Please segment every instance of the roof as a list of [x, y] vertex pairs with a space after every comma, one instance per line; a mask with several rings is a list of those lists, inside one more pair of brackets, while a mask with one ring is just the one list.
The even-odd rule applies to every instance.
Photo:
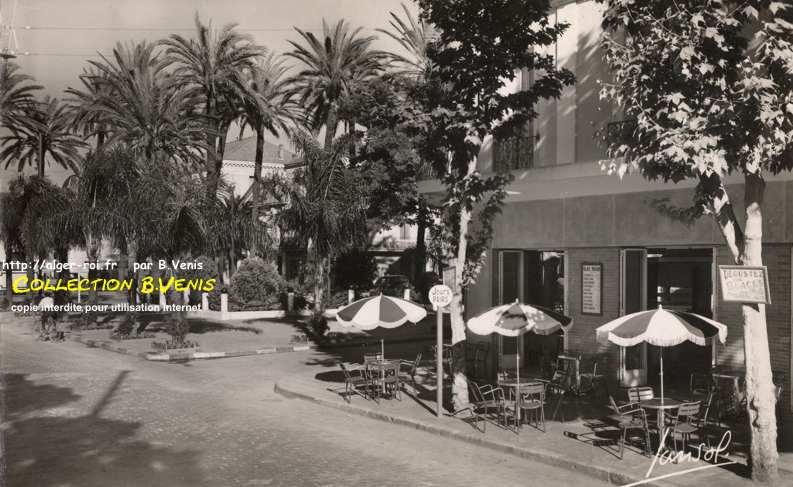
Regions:
[[[256, 148], [256, 137], [252, 136], [229, 142], [227, 142], [224, 155], [224, 160], [252, 162], [255, 160]], [[281, 145], [274, 144], [265, 140], [263, 150], [263, 162], [268, 163], [287, 163], [292, 161], [295, 157], [294, 153], [288, 150]]]

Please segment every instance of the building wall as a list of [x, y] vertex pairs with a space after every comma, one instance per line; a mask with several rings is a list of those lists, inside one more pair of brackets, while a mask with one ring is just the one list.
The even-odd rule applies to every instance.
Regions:
[[[616, 248], [578, 248], [565, 250], [566, 261], [567, 307], [569, 316], [573, 319], [573, 325], [567, 336], [567, 346], [569, 350], [587, 355], [585, 362], [595, 359], [598, 363], [598, 369], [606, 374], [609, 385], [613, 387], [617, 382], [617, 371], [619, 367], [619, 347], [600, 344], [595, 340], [595, 329], [606, 322], [619, 317], [620, 305], [620, 250]], [[602, 264], [602, 316], [582, 315], [580, 309], [582, 288], [580, 266], [585, 262], [596, 262]]]

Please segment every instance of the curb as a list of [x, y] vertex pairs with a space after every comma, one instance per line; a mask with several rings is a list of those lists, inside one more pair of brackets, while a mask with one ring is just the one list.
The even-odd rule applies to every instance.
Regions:
[[[506, 443], [447, 429], [437, 425], [356, 406], [348, 403], [341, 403], [309, 394], [290, 387], [280, 381], [275, 383], [273, 391], [287, 398], [295, 398], [304, 400], [345, 412], [393, 424], [406, 426], [435, 435], [460, 441], [556, 467], [572, 470], [616, 486], [621, 486], [644, 480], [639, 478], [604, 467], [576, 462], [557, 454], [546, 451], [519, 447]], [[668, 487], [675, 485], [664, 482], [660, 483], [655, 481], [642, 484], [648, 487]]]
[[121, 346], [114, 345], [105, 341], [101, 341], [83, 338], [79, 335], [73, 335], [69, 338], [76, 342], [81, 343], [90, 348], [100, 348], [107, 351], [138, 357], [149, 361], [162, 362], [201, 360], [238, 357], [256, 355], [262, 355], [280, 353], [299, 352], [312, 350], [316, 347], [310, 345], [276, 346], [247, 351], [215, 352], [168, 353], [148, 352], [135, 352]]

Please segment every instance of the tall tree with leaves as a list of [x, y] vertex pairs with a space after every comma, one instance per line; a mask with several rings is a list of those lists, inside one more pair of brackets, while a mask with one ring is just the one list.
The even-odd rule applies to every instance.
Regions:
[[290, 93], [305, 110], [305, 124], [315, 132], [325, 127], [324, 149], [330, 152], [339, 122], [338, 110], [340, 101], [354, 91], [355, 87], [381, 72], [384, 54], [371, 48], [374, 36], [361, 37], [361, 27], [351, 30], [347, 22], [340, 20], [332, 28], [323, 19], [323, 30], [322, 39], [318, 38], [312, 32], [295, 29], [301, 36], [303, 44], [290, 41], [294, 49], [286, 55], [301, 62], [302, 66], [296, 75], [290, 78], [291, 89]]
[[[766, 174], [776, 174], [793, 168], [793, 7], [783, 2], [754, 1], [668, 2], [659, 0], [643, 2], [606, 1], [602, 44], [614, 81], [603, 86], [602, 95], [622, 109], [629, 128], [608, 136], [609, 170], [622, 174], [636, 169], [648, 179], [678, 182], [690, 178], [697, 182], [693, 206], [687, 213], [692, 217], [708, 214], [714, 218], [736, 265], [762, 266], [762, 213]], [[751, 434], [751, 466], [753, 479], [770, 482], [778, 478], [777, 465], [775, 403], [764, 304], [742, 304], [748, 423]], [[725, 187], [725, 176], [736, 173], [743, 176], [745, 223], [742, 228]]]
[[305, 165], [296, 171], [292, 181], [281, 181], [287, 184], [283, 191], [287, 205], [278, 217], [283, 226], [308, 249], [310, 265], [313, 271], [312, 281], [314, 286], [314, 314], [318, 319], [324, 311], [324, 291], [327, 286], [330, 264], [334, 258], [346, 250], [360, 246], [366, 239], [366, 209], [368, 205], [366, 189], [357, 172], [347, 167], [347, 143], [343, 138], [332, 145], [330, 152], [318, 146], [312, 135], [300, 132], [294, 134], [294, 143]]
[[287, 132], [297, 115], [297, 108], [288, 95], [286, 74], [288, 70], [285, 59], [272, 53], [256, 64], [248, 74], [248, 94], [242, 117], [241, 132], [248, 126], [254, 129], [256, 136], [256, 146], [254, 164], [252, 208], [251, 217], [254, 224], [259, 224], [262, 188], [262, 171], [264, 151], [265, 133], [269, 133], [276, 137]]
[[[412, 15], [406, 6], [402, 3], [403, 18], [391, 11], [390, 29], [377, 29], [397, 41], [407, 54], [390, 54], [391, 60], [390, 71], [402, 80], [396, 84], [404, 94], [393, 113], [400, 113], [404, 116], [393, 128], [410, 139], [418, 155], [425, 154], [414, 162], [414, 178], [429, 178], [432, 174], [432, 164], [426, 157], [426, 153], [435, 149], [426, 144], [429, 140], [413, 125], [424, 123], [419, 111], [409, 109], [411, 101], [410, 91], [420, 90], [423, 84], [427, 83], [432, 79], [433, 62], [429, 55], [429, 48], [438, 36], [432, 25]], [[425, 196], [415, 190], [415, 199], [412, 203], [412, 221], [417, 226], [414, 265], [414, 284], [419, 285], [426, 266], [426, 235], [428, 229], [432, 229], [435, 215]]]
[[104, 144], [111, 146], [118, 144], [144, 158], [150, 159], [164, 156], [179, 162], [195, 161], [199, 150], [205, 148], [204, 139], [207, 128], [206, 120], [192, 113], [193, 95], [186, 89], [173, 82], [174, 78], [166, 72], [166, 64], [156, 51], [157, 45], [146, 42], [128, 45], [116, 44], [110, 57], [101, 56], [101, 60], [89, 61], [91, 70], [81, 78], [91, 87], [87, 90], [69, 89], [78, 119], [95, 127], [91, 132], [101, 131], [106, 137]]
[[187, 90], [187, 95], [196, 102], [196, 108], [202, 112], [209, 124], [206, 134], [206, 185], [208, 199], [213, 200], [217, 191], [223, 162], [222, 157], [229, 125], [243, 107], [246, 91], [245, 71], [253, 69], [256, 59], [265, 53], [264, 48], [255, 44], [252, 37], [238, 30], [236, 24], [228, 24], [219, 29], [213, 28], [211, 23], [203, 24], [196, 13], [196, 37], [189, 39], [175, 33], [163, 42], [166, 62], [173, 67], [173, 82], [177, 88]]
[[4, 161], [6, 169], [13, 164], [17, 164], [18, 171], [22, 171], [25, 166], [36, 167], [38, 176], [43, 179], [48, 156], [62, 167], [74, 171], [80, 156], [80, 149], [84, 145], [81, 139], [73, 133], [69, 111], [69, 107], [48, 96], [42, 102], [25, 104], [14, 125], [8, 127], [11, 133], [0, 138], [0, 161]]
[[[438, 30], [438, 39], [429, 46], [428, 55], [433, 64], [433, 72], [425, 91], [428, 136], [433, 146], [445, 152], [446, 158], [432, 155], [436, 169], [446, 189], [443, 216], [445, 224], [434, 236], [448, 263], [454, 266], [455, 278], [451, 308], [453, 356], [453, 402], [456, 409], [464, 407], [468, 399], [468, 386], [465, 374], [465, 328], [462, 306], [463, 290], [474, 281], [482, 265], [492, 234], [492, 222], [502, 206], [510, 176], [506, 174], [483, 175], [477, 168], [477, 159], [486, 136], [507, 137], [520, 132], [536, 114], [535, 105], [539, 100], [559, 97], [564, 87], [575, 82], [571, 72], [557, 68], [555, 56], [545, 53], [565, 31], [567, 24], [548, 21], [549, 2], [528, 0], [419, 0], [420, 17]], [[527, 89], [516, 93], [504, 93], [504, 80], [513, 80], [522, 70], [535, 70], [535, 79]], [[475, 208], [478, 212], [474, 232], [470, 227]]]
[[0, 125], [8, 127], [14, 125], [20, 116], [24, 114], [23, 108], [35, 103], [34, 95], [37, 91], [42, 89], [42, 86], [33, 84], [34, 80], [32, 76], [27, 75], [21, 72], [19, 66], [15, 63], [6, 60], [0, 63]]

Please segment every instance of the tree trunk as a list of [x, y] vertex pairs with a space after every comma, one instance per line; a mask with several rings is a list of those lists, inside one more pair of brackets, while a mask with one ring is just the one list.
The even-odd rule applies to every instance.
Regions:
[[39, 134], [38, 141], [38, 164], [37, 171], [39, 178], [44, 178], [45, 174], [45, 157], [44, 142], [43, 135]]
[[416, 247], [414, 261], [414, 282], [417, 287], [421, 285], [421, 281], [426, 265], [426, 244], [425, 240], [426, 234], [426, 222], [427, 212], [425, 204], [420, 200], [418, 207], [417, 214], [417, 226]]
[[[453, 288], [453, 298], [451, 304], [452, 358], [451, 371], [453, 376], [452, 393], [453, 406], [456, 411], [468, 406], [469, 402], [468, 393], [468, 385], [465, 368], [465, 343], [466, 339], [465, 324], [463, 313], [463, 273], [466, 261], [468, 229], [471, 217], [471, 212], [466, 206], [466, 202], [461, 199], [460, 203], [458, 246], [455, 262], [455, 280]], [[466, 178], [476, 171], [477, 157], [472, 157], [468, 164]]]
[[[206, 137], [206, 153], [205, 168], [207, 175], [206, 186], [206, 194], [208, 201], [212, 201], [216, 194], [217, 190], [219, 176], [216, 172], [216, 144], [217, 138], [216, 134], [207, 132]], [[213, 93], [207, 93], [207, 100], [206, 109], [205, 111], [207, 118], [216, 129], [219, 125], [215, 120], [215, 102]]]
[[[764, 304], [743, 304], [742, 308], [746, 377], [747, 418], [751, 439], [749, 464], [754, 481], [774, 483], [778, 478], [777, 462], [778, 458], [777, 445], [776, 401], [771, 366]], [[716, 201], [714, 215], [736, 264], [748, 266], [762, 266], [762, 207], [765, 183], [760, 174], [746, 174], [745, 179], [745, 195], [744, 199], [746, 215], [745, 232], [741, 231], [725, 190], [721, 199]]]
[[[256, 128], [256, 142], [255, 163], [253, 179], [253, 196], [252, 219], [254, 227], [259, 224], [259, 211], [261, 203], [261, 178], [263, 158], [264, 134], [262, 125]], [[255, 247], [253, 238], [249, 245], [249, 249], [253, 251], [254, 255], [260, 254]]]
[[324, 143], [324, 149], [328, 152], [332, 147], [335, 134], [338, 123], [338, 119], [335, 106], [331, 105], [328, 112], [326, 119], [326, 131]]
[[13, 260], [13, 254], [12, 249], [10, 244], [7, 240], [5, 243], [5, 259], [7, 267], [5, 273], [6, 288], [5, 293], [5, 298], [8, 308], [13, 304], [13, 271], [11, 267]]

